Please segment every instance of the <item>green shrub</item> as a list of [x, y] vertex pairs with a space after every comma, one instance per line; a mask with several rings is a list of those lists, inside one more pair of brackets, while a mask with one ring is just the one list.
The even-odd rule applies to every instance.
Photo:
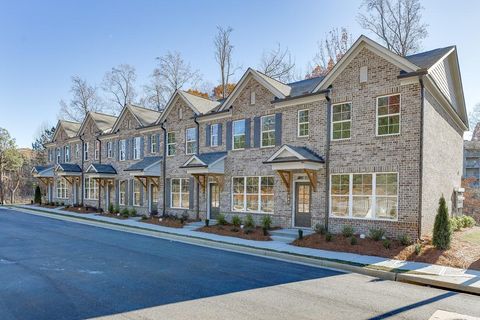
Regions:
[[117, 204], [114, 209], [114, 212], [112, 212], [116, 214], [120, 213], [120, 206]]
[[450, 246], [452, 233], [451, 226], [449, 222], [448, 211], [446, 204], [445, 198], [442, 196], [439, 201], [439, 207], [437, 211], [437, 214], [435, 218], [433, 234], [432, 242], [434, 246], [438, 249], [443, 250], [448, 249]]
[[232, 224], [236, 227], [238, 228], [242, 224], [242, 220], [241, 219], [238, 215], [234, 215], [232, 218]]
[[344, 226], [342, 229], [342, 234], [345, 238], [349, 238], [349, 237], [353, 236], [354, 232], [354, 230], [352, 226]]
[[133, 209], [130, 209], [129, 214], [130, 212], [130, 216], [135, 217], [137, 214], [137, 210], [135, 208], [131, 208]]
[[270, 216], [268, 215], [264, 215], [261, 222], [262, 224], [262, 228], [265, 230], [270, 230], [271, 228], [272, 221]]
[[252, 215], [251, 214], [247, 214], [246, 219], [245, 217], [244, 227], [247, 228], [255, 228], [255, 223]]
[[185, 211], [187, 210], [183, 211], [180, 219], [182, 224], [188, 221], [189, 217], [189, 215], [187, 211]]
[[327, 232], [325, 236], [326, 243], [327, 242], [333, 241], [332, 240], [333, 237], [331, 233]]
[[121, 211], [121, 215], [124, 217], [128, 217], [129, 215], [129, 210], [127, 208], [123, 208]]
[[245, 227], [244, 229], [244, 233], [247, 234], [249, 234], [253, 232], [254, 230], [254, 229], [249, 227]]
[[109, 204], [108, 212], [112, 214], [114, 213], [114, 207], [112, 203]]
[[402, 235], [400, 235], [398, 239], [400, 243], [404, 246], [407, 246], [411, 244], [412, 242], [411, 238], [408, 235], [404, 234]]
[[225, 215], [223, 214], [218, 214], [217, 219], [218, 224], [221, 225], [227, 225], [227, 221]]
[[385, 234], [385, 230], [381, 229], [379, 229], [373, 228], [375, 229], [370, 229], [369, 231], [370, 239], [371, 237], [374, 241], [378, 241], [382, 239], [383, 238]]
[[462, 225], [461, 221], [458, 220], [457, 217], [452, 217], [454, 218], [449, 219], [449, 223], [452, 231], [460, 231], [462, 227]]
[[37, 185], [35, 189], [34, 198], [34, 203], [39, 204], [41, 204], [42, 200], [41, 198], [42, 198], [40, 187]]
[[422, 245], [420, 243], [416, 243], [414, 248], [415, 252], [416, 255], [420, 255], [422, 249]]
[[319, 234], [324, 235], [326, 233], [326, 229], [324, 225], [319, 223], [317, 223], [314, 227], [314, 231]]
[[474, 218], [470, 216], [462, 215], [461, 217], [463, 228], [470, 228], [474, 227], [476, 222], [475, 222]]
[[146, 215], [142, 215], [141, 220], [148, 220], [148, 216]]
[[350, 239], [350, 244], [352, 245], [356, 245], [358, 242], [357, 238], [355, 236], [351, 236]]
[[384, 247], [387, 249], [390, 249], [391, 245], [391, 241], [388, 239], [384, 239], [382, 242]]

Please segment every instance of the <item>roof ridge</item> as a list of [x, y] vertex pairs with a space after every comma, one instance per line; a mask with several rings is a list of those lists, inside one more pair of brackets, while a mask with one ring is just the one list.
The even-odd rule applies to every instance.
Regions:
[[126, 106], [128, 106], [136, 108], [138, 108], [154, 112], [159, 113], [161, 113], [161, 111], [156, 110], [143, 106], [137, 105], [130, 103], [130, 104]]
[[105, 113], [103, 112], [93, 111], [89, 111], [91, 114], [95, 114], [108, 116], [118, 118], [118, 116], [110, 114]]

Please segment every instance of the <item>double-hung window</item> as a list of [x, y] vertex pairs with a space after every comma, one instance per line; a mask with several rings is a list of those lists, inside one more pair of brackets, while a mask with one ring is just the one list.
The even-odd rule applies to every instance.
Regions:
[[297, 133], [298, 137], [305, 137], [309, 136], [309, 111], [308, 109], [306, 110], [299, 110], [298, 113], [298, 126]]
[[171, 196], [171, 208], [180, 208], [189, 209], [189, 193], [190, 183], [189, 179], [185, 178], [172, 178], [171, 181], [170, 198]]
[[78, 143], [76, 144], [75, 145], [75, 157], [77, 160], [80, 159], [80, 144]]
[[136, 206], [140, 206], [141, 202], [141, 184], [139, 181], [133, 180], [133, 205]]
[[398, 216], [397, 210], [398, 204], [398, 173], [359, 173], [357, 174], [337, 174], [331, 175], [331, 207], [330, 214], [334, 217], [369, 219], [396, 220]]
[[95, 140], [94, 145], [94, 159], [97, 160], [99, 159], [100, 151], [100, 144], [98, 140]]
[[70, 162], [70, 146], [68, 145], [64, 147], [64, 159], [65, 157], [64, 161], [67, 163]]
[[56, 162], [57, 164], [61, 162], [61, 153], [60, 148], [56, 148]]
[[219, 144], [219, 124], [212, 124], [210, 127], [210, 146], [218, 146]]
[[332, 140], [350, 139], [351, 135], [351, 103], [343, 103], [339, 104], [332, 105], [332, 134], [331, 136]]
[[92, 200], [98, 200], [98, 183], [96, 179], [89, 178], [85, 178], [84, 183], [85, 188], [84, 189], [84, 195], [85, 199]]
[[261, 117], [261, 147], [268, 147], [275, 146], [275, 115], [267, 115], [269, 116], [265, 116]]
[[175, 132], [168, 132], [167, 135], [167, 156], [174, 156], [176, 153], [176, 141]]
[[119, 141], [119, 160], [121, 161], [125, 161], [126, 159], [126, 140], [124, 139]]
[[274, 178], [270, 176], [266, 176], [262, 177], [234, 177], [232, 180], [233, 187], [232, 200], [232, 207], [233, 211], [252, 212], [273, 213], [274, 207]]
[[112, 141], [108, 141], [107, 144], [107, 158], [112, 158], [113, 156], [113, 146]]
[[197, 137], [197, 132], [196, 128], [188, 128], [187, 130], [186, 128], [185, 138], [186, 144], [185, 148], [186, 152], [187, 155], [191, 154], [195, 154], [197, 149], [197, 142], [196, 135]]
[[135, 137], [134, 140], [133, 157], [134, 160], [138, 160], [140, 159], [141, 149], [140, 151], [141, 145], [141, 137]]
[[232, 127], [233, 150], [242, 149], [246, 148], [246, 135], [245, 120], [238, 120], [233, 122]]
[[380, 97], [377, 98], [377, 135], [394, 135], [400, 133], [400, 107], [401, 103], [400, 94], [395, 94], [397, 95], [392, 95]]
[[84, 150], [83, 151], [84, 154], [83, 155], [84, 161], [88, 161], [89, 157], [89, 143], [87, 142], [86, 141], [83, 145]]
[[119, 205], [126, 205], [126, 194], [127, 182], [125, 181], [120, 181], [119, 186]]
[[156, 134], [152, 134], [150, 137], [150, 153], [157, 153], [158, 151], [158, 145], [157, 136]]
[[57, 180], [57, 198], [63, 199], [67, 199], [69, 197], [67, 184], [65, 179], [63, 178], [59, 178], [61, 179]]

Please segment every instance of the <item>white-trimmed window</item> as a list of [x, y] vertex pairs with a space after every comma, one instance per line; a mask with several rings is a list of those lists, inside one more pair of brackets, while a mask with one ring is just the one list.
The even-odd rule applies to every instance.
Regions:
[[175, 132], [168, 132], [167, 135], [167, 156], [174, 156], [176, 153], [176, 141]]
[[83, 147], [84, 148], [83, 151], [83, 155], [84, 161], [88, 161], [89, 157], [89, 144], [88, 142], [84, 142]]
[[78, 143], [76, 144], [75, 145], [75, 157], [77, 160], [80, 159], [80, 144]]
[[60, 178], [57, 182], [56, 187], [57, 185], [56, 191], [57, 189], [57, 198], [62, 199], [68, 199], [69, 197], [68, 188], [66, 180], [64, 178]]
[[394, 135], [400, 133], [400, 121], [401, 99], [400, 94], [392, 95], [377, 97], [377, 136], [386, 135]]
[[126, 203], [126, 195], [127, 181], [120, 181], [119, 184], [119, 205], [125, 205]]
[[113, 145], [111, 141], [108, 141], [107, 144], [107, 158], [112, 158], [113, 156]]
[[351, 135], [351, 103], [342, 103], [340, 104], [336, 104], [332, 105], [332, 126], [331, 139], [334, 140], [350, 139]]
[[133, 158], [134, 160], [138, 160], [140, 159], [141, 149], [140, 151], [141, 145], [141, 137], [135, 137], [133, 141], [134, 145], [133, 152]]
[[196, 132], [197, 132], [196, 128], [187, 128], [185, 134], [185, 147], [186, 153], [187, 155], [191, 154], [195, 154], [197, 149], [197, 145]]
[[141, 202], [141, 184], [139, 181], [133, 180], [133, 205], [136, 206], [140, 206]]
[[64, 147], [64, 160], [66, 163], [70, 162], [70, 146], [68, 145]]
[[125, 161], [126, 159], [126, 140], [124, 139], [119, 141], [119, 160], [121, 161]]
[[61, 153], [60, 148], [56, 148], [56, 162], [57, 164], [60, 163], [61, 159]]
[[84, 183], [84, 195], [85, 199], [92, 200], [98, 200], [98, 183], [96, 179], [90, 178], [85, 178]]
[[158, 151], [158, 145], [157, 136], [156, 134], [152, 134], [150, 137], [150, 153], [157, 153]]
[[276, 136], [275, 127], [275, 115], [267, 115], [269, 116], [265, 116], [261, 117], [261, 147], [268, 147], [275, 146], [275, 134]]
[[331, 175], [331, 204], [330, 215], [334, 217], [364, 219], [398, 220], [398, 173], [359, 173], [357, 174], [335, 174]]
[[273, 213], [274, 207], [274, 177], [268, 176], [261, 177], [255, 176], [257, 177], [236, 177], [232, 178], [232, 184], [233, 188], [232, 197], [232, 211], [250, 212]]
[[171, 181], [170, 197], [171, 201], [171, 208], [178, 208], [189, 209], [189, 197], [190, 197], [189, 193], [190, 183], [189, 179], [185, 178], [172, 178]]
[[298, 126], [297, 133], [298, 137], [305, 137], [309, 136], [309, 110], [307, 109], [305, 110], [299, 110], [298, 113], [298, 118], [297, 123], [298, 121]]
[[246, 135], [245, 120], [236, 120], [238, 121], [233, 121], [232, 126], [232, 142], [233, 150], [244, 149], [246, 146]]
[[210, 146], [218, 146], [219, 142], [219, 124], [212, 124], [210, 127]]
[[100, 151], [100, 144], [98, 140], [95, 140], [94, 145], [94, 159], [97, 160], [99, 159]]

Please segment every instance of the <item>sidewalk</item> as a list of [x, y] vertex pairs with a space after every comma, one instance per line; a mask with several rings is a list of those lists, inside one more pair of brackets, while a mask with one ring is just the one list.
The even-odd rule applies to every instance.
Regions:
[[293, 246], [279, 241], [255, 241], [189, 230], [185, 228], [181, 229], [166, 227], [144, 223], [134, 219], [123, 220], [101, 216], [94, 214], [80, 214], [62, 210], [58, 208], [54, 209], [44, 208], [26, 205], [15, 205], [16, 210], [27, 213], [47, 216], [55, 218], [80, 222], [132, 232], [160, 237], [200, 245], [241, 252], [278, 258], [291, 261], [311, 264], [364, 274], [390, 280], [408, 282], [427, 285], [466, 292], [480, 295], [480, 271], [475, 270], [455, 268], [416, 262], [405, 261], [341, 252], [337, 252]]

